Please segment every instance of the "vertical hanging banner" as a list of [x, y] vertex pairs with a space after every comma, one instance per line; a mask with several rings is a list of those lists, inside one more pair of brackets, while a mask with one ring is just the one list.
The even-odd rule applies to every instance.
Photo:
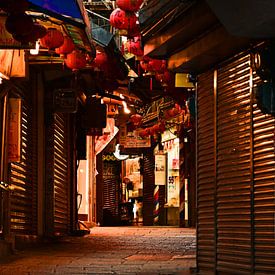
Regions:
[[155, 185], [165, 185], [166, 183], [166, 155], [164, 154], [156, 154], [155, 157]]
[[11, 162], [19, 162], [21, 157], [21, 99], [19, 98], [10, 98], [9, 101], [8, 125], [8, 161]]

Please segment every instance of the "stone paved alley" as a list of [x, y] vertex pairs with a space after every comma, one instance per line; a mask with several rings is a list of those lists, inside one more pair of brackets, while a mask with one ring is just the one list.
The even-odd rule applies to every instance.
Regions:
[[191, 229], [164, 227], [95, 227], [91, 229], [91, 234], [84, 237], [71, 237], [60, 240], [54, 244], [49, 244], [22, 251], [18, 251], [13, 255], [7, 258], [0, 260], [0, 275], [43, 274], [147, 274], [191, 274], [190, 269], [193, 270], [195, 266], [195, 230]]

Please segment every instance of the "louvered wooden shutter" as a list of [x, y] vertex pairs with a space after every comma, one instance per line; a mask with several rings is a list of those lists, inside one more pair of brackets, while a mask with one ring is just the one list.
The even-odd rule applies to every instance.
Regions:
[[31, 235], [37, 233], [37, 131], [36, 118], [32, 104], [32, 94], [29, 89], [24, 91], [24, 89], [20, 91], [22, 99], [22, 123], [21, 121], [22, 140], [21, 161], [11, 163], [9, 173], [10, 183], [14, 186], [14, 191], [10, 192], [10, 213], [11, 221], [10, 219], [11, 232], [18, 234], [26, 234]]
[[198, 181], [197, 190], [197, 255], [198, 269], [202, 272], [210, 270], [214, 270], [215, 266], [215, 188], [216, 188], [215, 184], [214, 141], [214, 105], [213, 72], [209, 72], [199, 76], [198, 83], [197, 103], [198, 107], [197, 140], [197, 183]]

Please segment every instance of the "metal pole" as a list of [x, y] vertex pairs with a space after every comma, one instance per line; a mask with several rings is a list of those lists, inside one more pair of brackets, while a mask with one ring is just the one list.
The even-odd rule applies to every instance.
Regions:
[[89, 222], [91, 223], [96, 222], [96, 184], [95, 171], [96, 173], [95, 164], [95, 160], [96, 156], [95, 151], [95, 136], [91, 136], [93, 137], [89, 138]]

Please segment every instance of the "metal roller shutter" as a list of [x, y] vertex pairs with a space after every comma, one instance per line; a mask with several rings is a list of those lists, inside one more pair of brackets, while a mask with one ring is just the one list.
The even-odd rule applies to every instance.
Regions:
[[215, 267], [215, 198], [214, 150], [214, 105], [213, 72], [211, 72], [200, 75], [198, 80], [197, 97], [198, 112], [197, 125], [197, 194], [197, 258], [198, 268], [201, 272], [210, 271], [214, 271]]
[[103, 159], [105, 159], [103, 162], [103, 225], [117, 225], [119, 222], [119, 206], [118, 208], [119, 199], [120, 175], [120, 161], [114, 160], [112, 155], [103, 155]]
[[37, 234], [37, 159], [36, 161], [37, 153], [37, 135], [35, 123], [36, 123], [34, 111], [32, 107], [32, 100], [30, 91], [22, 89], [21, 93], [22, 101], [22, 119], [21, 126], [22, 140], [21, 147], [21, 161], [11, 163], [9, 171], [9, 180], [15, 189], [10, 194], [10, 214], [11, 218], [10, 223], [11, 232], [18, 234], [24, 234], [33, 235]]
[[63, 114], [54, 114], [54, 130], [53, 134], [54, 136], [53, 142], [54, 156], [54, 176], [53, 174], [54, 180], [54, 232], [56, 235], [61, 234], [67, 234], [69, 230], [70, 217], [69, 204], [69, 192], [70, 180], [69, 176], [68, 143], [68, 121], [67, 117]]
[[251, 274], [251, 255], [252, 251], [251, 238], [253, 232], [251, 228], [252, 219], [251, 204], [251, 151], [250, 147], [251, 135], [251, 117], [250, 98], [251, 94], [250, 83], [250, 79], [249, 54], [227, 65], [218, 70], [217, 95], [217, 171], [217, 259], [217, 271], [221, 274]]
[[148, 226], [153, 225], [154, 219], [154, 213], [153, 215], [154, 207], [154, 191], [155, 183], [154, 185], [155, 180], [154, 176], [155, 162], [153, 151], [148, 151], [144, 153], [143, 158], [143, 225], [144, 225]]
[[[254, 215], [255, 219], [254, 223], [255, 227], [254, 231], [255, 237], [255, 274], [275, 274], [275, 194], [275, 118], [270, 115], [263, 114], [257, 107], [255, 103], [253, 110], [253, 134], [254, 168]], [[254, 86], [260, 81], [254, 74]]]

